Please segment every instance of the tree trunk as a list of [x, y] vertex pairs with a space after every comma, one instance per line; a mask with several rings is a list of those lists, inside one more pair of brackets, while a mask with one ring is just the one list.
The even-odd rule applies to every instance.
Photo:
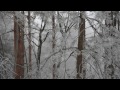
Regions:
[[[79, 51], [82, 51], [84, 48], [85, 32], [85, 20], [82, 16], [82, 13], [80, 13], [80, 21], [81, 21], [79, 25], [79, 30], [80, 28], [79, 32], [78, 43], [78, 47]], [[79, 75], [83, 74], [83, 59], [82, 52], [81, 54], [77, 56], [77, 63], [76, 67], [77, 71], [77, 76], [76, 77], [77, 79], [81, 79], [82, 77]]]
[[18, 79], [24, 78], [24, 24], [22, 20], [21, 21], [20, 20], [18, 24], [18, 21], [16, 20], [18, 20], [16, 16], [14, 16], [14, 46], [15, 60], [16, 64], [15, 62], [15, 74], [16, 72], [15, 78]]
[[[52, 28], [53, 32], [52, 35], [52, 41], [53, 39], [52, 44], [52, 49], [54, 54], [55, 50], [55, 17], [53, 12], [52, 21]], [[56, 79], [56, 68], [57, 70], [55, 62], [54, 61], [55, 61], [54, 58], [55, 59], [53, 55], [52, 59], [53, 59], [53, 79]]]
[[42, 44], [42, 39], [41, 32], [40, 30], [39, 37], [39, 43], [37, 56], [37, 63], [38, 71], [40, 69], [40, 65], [41, 59], [40, 60], [41, 56]]
[[[37, 42], [39, 42], [37, 54], [37, 68], [38, 72], [37, 73], [37, 77], [39, 75], [41, 78], [41, 73], [40, 71], [39, 73], [41, 62], [41, 53], [43, 41], [42, 40], [42, 33], [44, 30], [46, 26], [46, 21], [44, 21], [44, 23], [43, 27], [41, 27], [39, 34], [39, 41]], [[40, 75], [38, 74], [40, 73]]]
[[32, 12], [28, 11], [28, 24], [29, 36], [29, 40], [28, 38], [29, 42], [29, 71], [33, 70], [32, 69], [32, 65], [31, 67], [32, 63], [31, 60], [32, 62], [31, 57], [32, 59], [31, 52], [31, 13]]

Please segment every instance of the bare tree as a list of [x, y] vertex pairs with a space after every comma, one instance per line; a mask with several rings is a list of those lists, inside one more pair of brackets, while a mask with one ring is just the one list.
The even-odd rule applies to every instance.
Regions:
[[81, 53], [82, 54], [78, 55], [77, 59], [77, 63], [76, 67], [77, 71], [77, 76], [76, 77], [77, 79], [81, 79], [81, 77], [82, 79], [81, 74], [83, 74], [83, 58], [82, 51], [84, 48], [85, 32], [85, 19], [83, 17], [83, 13], [85, 12], [81, 11], [80, 14], [80, 18], [79, 31], [78, 44], [78, 48]]
[[[55, 29], [55, 14], [54, 16], [55, 12], [53, 12], [52, 19], [52, 49], [54, 54], [55, 50], [55, 44], [56, 46], [55, 41], [55, 37], [56, 39], [55, 34], [56, 34]], [[56, 79], [57, 78], [56, 73], [56, 68], [57, 70], [56, 66], [55, 59], [53, 55], [53, 79]]]
[[[115, 59], [116, 55], [114, 51], [114, 49], [115, 45], [111, 45], [113, 46], [110, 46], [106, 48], [105, 49], [105, 53], [106, 51], [105, 58], [108, 60], [106, 61], [111, 63], [107, 64], [109, 63], [105, 63], [105, 77], [106, 75], [105, 79], [106, 78], [114, 79], [115, 77], [114, 78], [115, 74]], [[110, 32], [109, 30], [109, 36], [112, 38], [116, 37], [114, 36], [115, 32], [114, 30], [116, 29], [114, 28], [118, 29], [119, 32], [119, 18], [117, 22], [117, 16], [119, 12], [120, 11], [109, 11], [111, 12], [107, 14], [109, 15], [108, 19], [105, 20], [105, 21], [109, 19], [111, 20], [111, 23], [107, 23], [105, 22], [106, 27], [109, 28]], [[112, 57], [110, 59], [106, 57], [108, 57], [108, 54], [112, 55]], [[110, 28], [112, 27], [115, 29]]]
[[[14, 16], [14, 48], [15, 58], [15, 62], [16, 66], [15, 64], [15, 70], [16, 74], [15, 78], [18, 79], [24, 78], [24, 19], [22, 20], [18, 20], [18, 17], [16, 16]], [[24, 14], [24, 11], [21, 13]]]
[[32, 12], [28, 11], [28, 25], [29, 35], [28, 33], [29, 37], [29, 40], [28, 38], [29, 42], [29, 71], [33, 70], [32, 69], [32, 65], [31, 67], [32, 63], [31, 61], [32, 61], [31, 48], [31, 13]]
[[[47, 19], [43, 20], [43, 17], [42, 19], [41, 26], [39, 32], [39, 38], [38, 42], [39, 42], [37, 54], [37, 68], [38, 72], [36, 73], [39, 73], [41, 63], [41, 56], [42, 46], [43, 42], [47, 39], [48, 33], [46, 35], [44, 39], [42, 41], [42, 34], [45, 29], [47, 21]], [[40, 73], [40, 77], [41, 75]], [[41, 73], [41, 71], [40, 72]]]

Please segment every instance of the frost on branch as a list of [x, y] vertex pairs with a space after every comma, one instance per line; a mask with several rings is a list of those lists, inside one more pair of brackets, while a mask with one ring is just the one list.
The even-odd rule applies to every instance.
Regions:
[[8, 57], [3, 57], [0, 53], [0, 78], [3, 79], [14, 79], [14, 75], [16, 75], [14, 71], [14, 64], [12, 60], [10, 59], [14, 59], [9, 55], [6, 56]]

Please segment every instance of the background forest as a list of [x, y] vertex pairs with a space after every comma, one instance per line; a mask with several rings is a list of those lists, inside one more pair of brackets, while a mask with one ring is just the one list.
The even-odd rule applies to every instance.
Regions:
[[120, 11], [0, 11], [0, 79], [120, 79]]

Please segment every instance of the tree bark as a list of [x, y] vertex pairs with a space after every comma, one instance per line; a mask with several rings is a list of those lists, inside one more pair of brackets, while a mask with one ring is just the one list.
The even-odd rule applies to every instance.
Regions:
[[[53, 29], [52, 33], [53, 31], [52, 36], [52, 41], [53, 39], [52, 44], [52, 49], [54, 54], [55, 50], [55, 17], [53, 12], [52, 19], [52, 31]], [[56, 79], [56, 65], [54, 61], [55, 57], [54, 59], [54, 55], [52, 59], [53, 59], [53, 79]]]
[[[79, 32], [78, 43], [78, 47], [79, 51], [82, 51], [84, 48], [85, 32], [85, 20], [82, 15], [82, 11], [80, 14], [80, 21], [81, 21], [79, 25]], [[77, 79], [81, 79], [83, 77], [79, 76], [83, 73], [83, 59], [82, 52], [81, 54], [77, 56], [77, 63], [76, 67], [77, 71], [77, 76], [76, 77]]]
[[39, 43], [37, 56], [38, 57], [37, 60], [38, 71], [40, 69], [40, 65], [41, 59], [40, 60], [41, 56], [42, 44], [42, 35], [41, 37], [42, 34], [40, 30], [39, 37]]
[[18, 79], [24, 78], [24, 22], [23, 24], [24, 21], [23, 20], [19, 21], [19, 24], [17, 20], [18, 20], [16, 16], [14, 16], [14, 46], [15, 60], [16, 64], [15, 62], [15, 74], [16, 72], [15, 78]]
[[28, 11], [28, 24], [29, 36], [29, 40], [28, 38], [29, 42], [29, 71], [33, 70], [32, 69], [32, 62], [31, 49], [31, 13], [32, 12]]

